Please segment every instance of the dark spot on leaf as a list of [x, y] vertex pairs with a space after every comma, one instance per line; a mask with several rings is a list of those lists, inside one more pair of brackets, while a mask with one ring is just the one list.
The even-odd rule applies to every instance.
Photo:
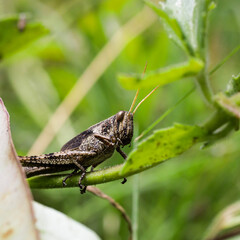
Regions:
[[128, 158], [128, 161], [131, 165], [133, 162], [132, 158], [131, 157], [129, 160]]

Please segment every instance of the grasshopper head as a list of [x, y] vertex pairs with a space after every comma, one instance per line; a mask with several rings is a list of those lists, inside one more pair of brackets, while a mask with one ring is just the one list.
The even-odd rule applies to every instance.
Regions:
[[133, 136], [133, 115], [131, 112], [125, 111], [121, 111], [116, 114], [116, 123], [117, 135], [118, 137], [121, 141], [123, 145], [124, 146], [130, 144], [131, 140]]

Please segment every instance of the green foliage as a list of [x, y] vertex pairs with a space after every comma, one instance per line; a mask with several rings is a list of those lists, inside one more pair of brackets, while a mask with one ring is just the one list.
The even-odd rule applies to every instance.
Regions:
[[204, 137], [206, 136], [206, 132], [202, 128], [195, 126], [191, 126], [176, 124], [174, 126], [166, 129], [162, 129], [154, 132], [154, 134], [149, 137], [145, 140], [138, 144], [136, 149], [131, 152], [127, 160], [122, 169], [122, 173], [126, 173], [140, 169], [146, 169], [161, 163], [166, 160], [177, 156], [181, 154], [187, 150], [193, 145], [198, 142], [203, 141]]
[[[207, 17], [210, 10], [214, 8], [212, 2], [208, 0], [198, 1], [194, 0], [190, 1], [186, 0], [175, 1], [169, 0], [164, 3], [158, 4], [148, 1], [147, 3], [160, 17], [164, 24], [170, 38], [172, 38], [186, 53], [190, 57], [188, 62], [149, 72], [142, 76], [138, 74], [125, 75], [123, 74], [119, 76], [119, 81], [126, 89], [143, 88], [150, 86], [155, 86], [159, 84], [161, 86], [187, 76], [196, 76], [205, 68], [204, 64], [206, 57], [205, 49]], [[202, 81], [203, 77], [200, 78], [199, 83], [206, 98], [209, 100], [210, 90], [206, 88], [207, 83], [206, 80]]]
[[[161, 19], [150, 26], [123, 49], [112, 61], [108, 68], [99, 76], [94, 86], [83, 85], [76, 95], [82, 95], [82, 91], [89, 90], [67, 121], [45, 152], [58, 151], [65, 142], [90, 126], [114, 114], [121, 109], [128, 109], [134, 94], [121, 88], [115, 79], [119, 72], [136, 72], [136, 74], [121, 74], [120, 82], [124, 88], [131, 89], [141, 88], [139, 100], [149, 91], [145, 88], [172, 83], [162, 88], [143, 104], [134, 117], [136, 132], [141, 132], [149, 128], [156, 119], [161, 119], [162, 112], [167, 112], [161, 126], [129, 151], [129, 157], [126, 163], [116, 166], [123, 161], [117, 154], [100, 166], [100, 170], [87, 174], [84, 184], [110, 183], [100, 185], [101, 189], [123, 204], [130, 213], [132, 189], [137, 187], [130, 176], [127, 183], [122, 185], [116, 180], [128, 175], [135, 174], [171, 158], [172, 160], [139, 174], [139, 224], [138, 233], [141, 239], [157, 239], [163, 235], [165, 240], [176, 239], [200, 239], [218, 212], [239, 198], [239, 134], [228, 135], [237, 127], [236, 123], [239, 112], [239, 94], [234, 81], [226, 94], [220, 92], [225, 92], [228, 80], [233, 73], [238, 74], [239, 55], [235, 54], [229, 61], [210, 76], [207, 70], [217, 65], [239, 42], [239, 0], [218, 1], [218, 5], [209, 18], [209, 12], [216, 6], [209, 0], [176, 1], [169, 0], [159, 5], [147, 2]], [[19, 154], [26, 154], [44, 127], [47, 121], [76, 84], [101, 51], [110, 41], [115, 32], [139, 12], [143, 6], [142, 2], [132, 0], [124, 1], [59, 1], [52, 0], [25, 3], [21, 1], [13, 1], [15, 5], [0, 4], [0, 15], [14, 14], [24, 11], [31, 12], [32, 20], [40, 22], [32, 24], [27, 18], [26, 27], [20, 31], [17, 27], [19, 18], [3, 18], [1, 24], [9, 24], [7, 28], [0, 25], [0, 52], [3, 58], [12, 55], [24, 47], [23, 51], [9, 62], [1, 64], [0, 75], [0, 93], [10, 113], [13, 139]], [[126, 239], [128, 234], [125, 226], [121, 219], [110, 206], [100, 200], [88, 195], [80, 196], [78, 189], [67, 189], [61, 190], [41, 191], [37, 190], [33, 192], [36, 200], [53, 207], [86, 224], [100, 235], [102, 239]], [[34, 178], [29, 180], [31, 186], [61, 188], [63, 175]], [[178, 100], [196, 81], [198, 89], [173, 111], [169, 111]], [[139, 18], [137, 24], [128, 29], [131, 33], [146, 22], [146, 18]], [[36, 44], [26, 48], [27, 44], [47, 34], [50, 28], [50, 34]], [[108, 55], [119, 47], [113, 44], [108, 53], [103, 56], [102, 63], [109, 59]], [[203, 93], [212, 106], [211, 110], [205, 106], [200, 96]], [[77, 186], [78, 175], [67, 181], [68, 186]], [[197, 142], [206, 142], [209, 148], [199, 151]], [[147, 60], [148, 68], [143, 78], [141, 72]], [[101, 61], [99, 67], [90, 71], [91, 75], [101, 70]], [[72, 109], [71, 105], [58, 120], [60, 120]], [[184, 77], [189, 77], [189, 81], [177, 81]], [[212, 96], [209, 81], [215, 92]], [[167, 145], [156, 146], [159, 141]], [[59, 124], [55, 121], [50, 130]], [[168, 38], [172, 39], [177, 45], [173, 44]], [[72, 104], [73, 100], [68, 100], [68, 104]], [[174, 121], [182, 124], [173, 125]], [[165, 30], [160, 26], [163, 22]]]
[[[42, 24], [38, 23], [29, 23], [25, 25], [24, 21], [25, 22], [26, 20], [18, 18], [19, 17], [10, 17], [12, 18], [8, 18], [0, 19], [0, 57], [4, 58], [12, 54], [13, 54], [20, 49], [21, 49], [30, 43], [36, 40], [49, 33], [49, 32]], [[22, 23], [19, 21], [23, 21], [22, 25], [19, 25]]]
[[207, 17], [209, 10], [214, 9], [213, 3], [209, 0], [201, 0], [203, 1], [193, 0], [189, 1], [187, 0], [183, 0], [177, 1], [173, 0], [169, 0], [165, 2], [162, 2], [158, 5], [151, 2], [147, 0], [147, 4], [155, 10], [155, 11], [161, 18], [165, 24], [165, 27], [168, 32], [170, 38], [172, 38], [188, 55], [192, 56], [201, 57], [200, 53], [204, 45], [206, 34], [206, 25]]
[[167, 84], [181, 79], [182, 78], [186, 77], [195, 76], [203, 67], [203, 63], [202, 61], [198, 59], [190, 58], [187, 62], [166, 67], [167, 68], [162, 68], [156, 71], [149, 71], [142, 76], [141, 74], [119, 75], [118, 79], [122, 86], [127, 89], [139, 89], [137, 88], [143, 89], [151, 87], [158, 86], [156, 85], [162, 86]]

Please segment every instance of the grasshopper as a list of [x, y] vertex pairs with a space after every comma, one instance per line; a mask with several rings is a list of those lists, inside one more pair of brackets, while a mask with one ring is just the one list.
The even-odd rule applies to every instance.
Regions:
[[[120, 148], [130, 144], [133, 136], [133, 128], [134, 130], [133, 118], [134, 114], [138, 108], [158, 87], [158, 86], [150, 92], [136, 107], [132, 112], [138, 95], [139, 90], [137, 91], [129, 111], [120, 111], [116, 114], [90, 127], [66, 143], [59, 152], [52, 153], [34, 156], [19, 156], [20, 162], [25, 169], [27, 177], [41, 174], [58, 172], [68, 170], [73, 170], [73, 172], [66, 176], [63, 180], [63, 186], [66, 186], [66, 180], [80, 171], [81, 175], [78, 182], [81, 193], [85, 193], [86, 187], [80, 183], [84, 178], [86, 174], [86, 170], [91, 166], [91, 171], [101, 163], [112, 156], [115, 150], [126, 160], [127, 156]], [[123, 183], [127, 182], [125, 177], [122, 182]]]

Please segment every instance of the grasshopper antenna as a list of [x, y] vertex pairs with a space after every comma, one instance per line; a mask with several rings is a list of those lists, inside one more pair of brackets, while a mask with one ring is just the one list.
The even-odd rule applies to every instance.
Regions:
[[[133, 100], [131, 107], [130, 106], [129, 112], [131, 112], [132, 111], [137, 99], [139, 93], [139, 89], [138, 89]], [[147, 66], [147, 62], [146, 62], [142, 76], [143, 78], [145, 73], [146, 72]]]
[[139, 93], [139, 88], [136, 93], [133, 101], [131, 106], [129, 110], [129, 113], [132, 111], [136, 101]]
[[143, 102], [151, 95], [161, 86], [159, 85], [157, 86], [146, 96], [141, 100], [135, 108], [133, 112], [133, 116], [134, 115], [136, 111]]

